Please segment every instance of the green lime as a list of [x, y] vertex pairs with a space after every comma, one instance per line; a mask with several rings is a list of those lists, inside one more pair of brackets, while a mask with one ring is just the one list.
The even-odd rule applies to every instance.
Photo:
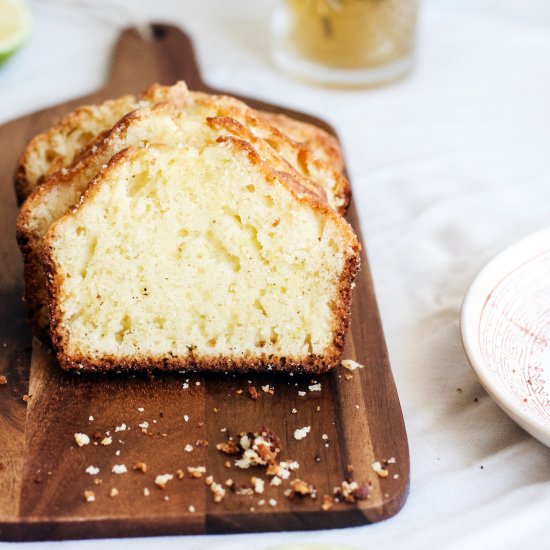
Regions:
[[0, 64], [12, 55], [25, 41], [30, 34], [31, 24], [31, 17], [29, 8], [25, 0], [0, 0]]

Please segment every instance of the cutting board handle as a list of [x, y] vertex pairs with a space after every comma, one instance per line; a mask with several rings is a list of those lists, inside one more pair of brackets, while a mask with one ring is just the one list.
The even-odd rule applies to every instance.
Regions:
[[[180, 29], [172, 25], [157, 23], [152, 23], [150, 37], [132, 27], [123, 31], [113, 51], [109, 77], [102, 92], [111, 97], [131, 92], [138, 93], [143, 90], [143, 82], [158, 82], [162, 84], [173, 84], [173, 77], [167, 75], [178, 75], [178, 79], [185, 80], [191, 89], [200, 89], [204, 87], [191, 41], [187, 35]], [[139, 70], [136, 69], [135, 59], [140, 59]]]

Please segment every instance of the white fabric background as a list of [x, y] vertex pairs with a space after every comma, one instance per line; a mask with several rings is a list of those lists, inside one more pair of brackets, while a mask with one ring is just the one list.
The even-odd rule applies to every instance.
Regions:
[[[293, 542], [341, 544], [348, 548], [391, 549], [408, 548], [550, 548], [550, 451], [517, 427], [481, 388], [462, 351], [458, 327], [461, 300], [473, 277], [494, 254], [514, 241], [549, 224], [550, 199], [550, 3], [544, 0], [434, 0], [425, 4], [420, 27], [418, 66], [411, 78], [394, 86], [367, 91], [336, 91], [309, 87], [288, 79], [271, 65], [268, 54], [267, 21], [275, 0], [129, 1], [125, 4], [149, 19], [176, 21], [193, 35], [205, 79], [215, 86], [271, 100], [327, 118], [337, 127], [344, 145], [390, 353], [408, 431], [412, 463], [410, 496], [405, 507], [395, 518], [376, 525], [339, 531], [122, 540], [115, 543], [122, 549], [183, 547], [197, 549], [269, 548]], [[30, 43], [0, 73], [0, 122], [91, 91], [100, 85], [108, 67], [109, 52], [116, 37], [116, 26], [94, 19], [63, 2], [34, 1], [35, 28]], [[115, 541], [83, 541], [79, 542], [29, 544], [28, 548], [110, 548]]]

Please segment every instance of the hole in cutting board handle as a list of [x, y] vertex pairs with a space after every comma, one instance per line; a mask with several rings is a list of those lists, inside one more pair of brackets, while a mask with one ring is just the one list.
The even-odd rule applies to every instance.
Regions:
[[152, 35], [155, 40], [161, 40], [163, 39], [167, 36], [168, 32], [166, 28], [160, 25], [156, 25], [154, 23], [151, 27]]

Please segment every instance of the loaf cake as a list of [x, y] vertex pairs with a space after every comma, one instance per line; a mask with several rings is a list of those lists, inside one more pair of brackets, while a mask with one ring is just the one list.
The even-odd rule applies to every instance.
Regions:
[[[193, 100], [194, 95], [205, 97], [209, 95], [189, 92], [184, 82], [179, 82], [173, 86], [153, 85], [138, 98], [128, 95], [96, 105], [83, 106], [68, 114], [49, 130], [34, 137], [29, 143], [21, 156], [15, 171], [14, 181], [17, 196], [20, 203], [28, 197], [36, 186], [40, 184], [50, 175], [63, 168], [70, 166], [86, 148], [100, 139], [102, 134], [111, 129], [118, 120], [133, 110], [165, 102], [180, 105]], [[320, 128], [279, 115], [255, 112], [255, 118], [259, 124], [263, 123], [268, 135], [273, 128], [281, 130], [298, 144], [302, 144], [316, 158], [341, 170], [342, 164], [342, 155], [335, 138]], [[233, 118], [237, 118], [234, 112], [248, 106], [233, 99]], [[226, 100], [226, 104], [230, 104], [232, 99], [221, 96], [214, 97]]]
[[[252, 144], [263, 160], [278, 171], [287, 173], [300, 180], [302, 185], [333, 206], [340, 201], [349, 201], [349, 184], [336, 170], [327, 166], [316, 173], [317, 178], [314, 182], [307, 177], [313, 170], [307, 167], [323, 164], [302, 153], [302, 148], [293, 142], [271, 135], [269, 141], [259, 138], [236, 120], [225, 117], [205, 117], [205, 115], [230, 111], [222, 108], [209, 96], [203, 95], [195, 102], [186, 104], [185, 108], [171, 103], [159, 104], [152, 108], [139, 109], [126, 116], [99, 142], [82, 154], [78, 164], [57, 173], [37, 188], [22, 206], [17, 223], [17, 238], [24, 256], [25, 284], [25, 297], [32, 326], [38, 336], [43, 340], [47, 339], [49, 320], [46, 304], [46, 290], [40, 255], [41, 240], [51, 224], [73, 207], [88, 184], [116, 153], [129, 146], [139, 146], [148, 143], [162, 143], [173, 145], [183, 143], [200, 146], [213, 141], [221, 134], [232, 135], [243, 139]], [[287, 158], [294, 158], [295, 165], [291, 165], [275, 149], [284, 149]], [[233, 109], [232, 113], [238, 112], [242, 120], [246, 119], [246, 108]], [[339, 195], [335, 195], [334, 188], [339, 189]]]
[[352, 283], [359, 264], [359, 244], [349, 224], [303, 183], [299, 175], [276, 170], [246, 141], [227, 134], [203, 143], [133, 147], [116, 154], [85, 190], [77, 206], [54, 223], [44, 237], [42, 257], [47, 272], [52, 339], [61, 367], [85, 371], [141, 369], [276, 370], [301, 370], [318, 373], [334, 366], [340, 357], [349, 320]]

